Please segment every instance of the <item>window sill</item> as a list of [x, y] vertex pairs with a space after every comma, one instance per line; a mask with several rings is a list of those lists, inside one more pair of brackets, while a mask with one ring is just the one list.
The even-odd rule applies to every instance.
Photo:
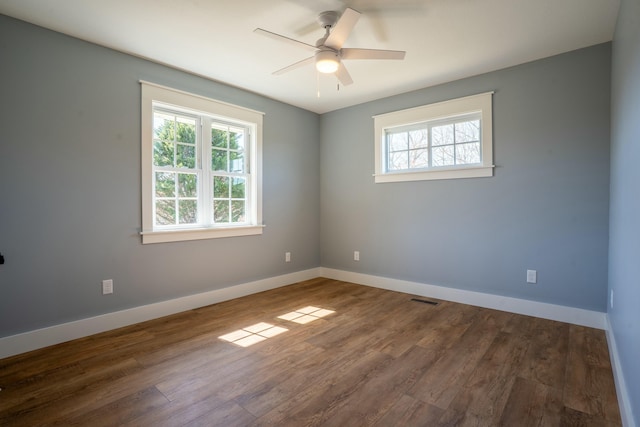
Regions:
[[197, 240], [245, 236], [254, 235], [259, 235], [263, 233], [264, 225], [250, 225], [248, 226], [239, 226], [224, 228], [204, 228], [146, 231], [141, 232], [143, 244], [163, 243], [172, 242]]
[[374, 175], [375, 183], [402, 182], [407, 181], [436, 180], [488, 177], [493, 176], [494, 165], [488, 166], [459, 167], [453, 168], [440, 168], [432, 170], [411, 172], [397, 172]]

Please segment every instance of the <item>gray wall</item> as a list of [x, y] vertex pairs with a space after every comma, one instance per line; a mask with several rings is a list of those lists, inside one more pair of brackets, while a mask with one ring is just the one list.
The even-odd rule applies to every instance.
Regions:
[[[319, 266], [319, 120], [318, 115], [243, 91], [55, 33], [0, 15], [0, 249], [7, 261], [0, 269], [0, 337], [50, 325]], [[150, 245], [141, 245], [140, 140], [140, 78], [265, 112], [264, 129], [263, 219], [266, 227], [262, 236]], [[114, 295], [101, 296], [101, 279], [114, 279]], [[292, 263], [284, 264], [284, 251], [292, 251]]]
[[[8, 261], [0, 270], [0, 337], [68, 321], [314, 267], [322, 266], [603, 311], [606, 307], [608, 233], [610, 48], [609, 43], [495, 72], [346, 109], [320, 116], [237, 89], [0, 16], [0, 195], [0, 250]], [[151, 245], [140, 244], [140, 78], [266, 112], [264, 154], [264, 236]], [[373, 184], [373, 115], [494, 89], [494, 163], [498, 166], [492, 178], [384, 184]], [[114, 278], [115, 294], [104, 298], [100, 293], [101, 279]], [[525, 269], [538, 269], [538, 285], [525, 285]], [[293, 251], [293, 262], [285, 265], [282, 252]], [[353, 250], [361, 250], [361, 262], [352, 262]]]
[[637, 306], [640, 301], [640, 206], [640, 146], [640, 3], [636, 0], [622, 0], [613, 44], [612, 69], [612, 123], [611, 156], [609, 279], [609, 288], [614, 291], [614, 306], [608, 310], [632, 407], [635, 412], [635, 423], [640, 426], [640, 324], [640, 311]]
[[[610, 106], [610, 44], [603, 44], [511, 68], [348, 108], [322, 115], [321, 123], [321, 264], [327, 267], [600, 311], [606, 311], [607, 275]], [[373, 115], [494, 90], [494, 162], [497, 166], [494, 177], [489, 178], [374, 184]], [[538, 283], [530, 286], [526, 282], [526, 269], [538, 270]], [[353, 250], [360, 250], [361, 262], [353, 261]]]

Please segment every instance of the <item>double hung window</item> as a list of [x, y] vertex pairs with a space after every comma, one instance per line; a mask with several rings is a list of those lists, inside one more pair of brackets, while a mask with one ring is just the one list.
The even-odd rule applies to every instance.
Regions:
[[262, 114], [236, 106], [154, 85], [142, 83], [142, 129], [143, 243], [149, 243], [261, 234], [260, 170]]

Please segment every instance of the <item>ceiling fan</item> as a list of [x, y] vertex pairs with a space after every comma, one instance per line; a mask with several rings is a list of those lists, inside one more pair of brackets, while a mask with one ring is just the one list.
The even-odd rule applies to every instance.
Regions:
[[273, 75], [280, 75], [308, 64], [315, 63], [316, 68], [320, 73], [334, 74], [344, 86], [354, 83], [342, 60], [361, 60], [365, 59], [374, 60], [400, 60], [405, 58], [405, 51], [352, 48], [342, 47], [362, 14], [354, 9], [347, 8], [341, 16], [335, 11], [326, 11], [319, 14], [318, 19], [319, 24], [325, 29], [325, 35], [316, 42], [316, 46], [259, 28], [253, 32], [315, 52], [313, 56], [297, 62], [274, 72]]

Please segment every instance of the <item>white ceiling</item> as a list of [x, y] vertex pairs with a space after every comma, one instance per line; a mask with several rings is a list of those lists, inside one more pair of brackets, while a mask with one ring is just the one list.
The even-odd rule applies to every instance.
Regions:
[[[181, 69], [273, 98], [314, 112], [321, 113], [510, 66], [612, 40], [620, 0], [180, 0], [0, 0], [0, 13], [101, 45]], [[405, 61], [344, 61], [355, 83], [337, 90], [336, 78], [331, 75], [317, 75], [312, 65], [278, 76], [271, 75], [273, 71], [310, 56], [309, 51], [253, 33], [254, 28], [259, 27], [312, 44], [325, 33], [315, 21], [318, 13], [325, 10], [343, 11], [347, 5], [363, 13], [344, 47], [406, 50]]]

